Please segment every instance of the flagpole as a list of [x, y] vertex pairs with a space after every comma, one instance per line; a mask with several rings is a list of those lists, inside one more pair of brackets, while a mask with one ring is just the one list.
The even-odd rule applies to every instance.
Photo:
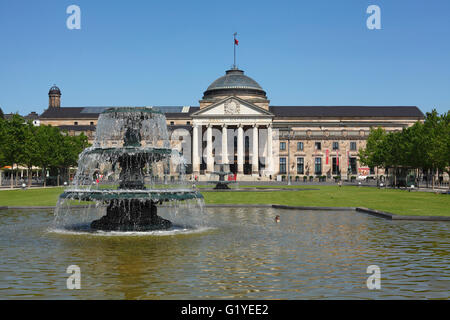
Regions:
[[234, 39], [233, 41], [234, 47], [234, 61], [233, 68], [236, 69], [237, 69], [236, 64], [236, 37], [237, 33], [235, 31], [234, 35]]

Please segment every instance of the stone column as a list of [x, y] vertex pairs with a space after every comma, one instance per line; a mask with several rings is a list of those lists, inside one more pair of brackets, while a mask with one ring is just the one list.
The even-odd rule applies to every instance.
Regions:
[[193, 127], [193, 137], [192, 146], [193, 144], [192, 158], [193, 172], [195, 175], [199, 175], [200, 171], [200, 162], [198, 144], [198, 138], [199, 138], [198, 134], [199, 128], [201, 131], [201, 126], [195, 125]]
[[259, 156], [258, 151], [259, 147], [258, 142], [259, 144], [258, 133], [258, 126], [256, 123], [253, 127], [253, 138], [252, 165], [252, 174], [258, 176], [259, 174]]
[[[223, 165], [227, 165], [229, 163], [228, 154], [228, 148], [227, 129], [227, 125], [225, 124], [223, 124], [222, 129], [222, 163]], [[224, 169], [225, 171], [225, 168]]]
[[272, 124], [269, 124], [267, 128], [267, 148], [266, 167], [266, 171], [268, 171], [269, 175], [272, 175], [273, 174], [273, 170], [272, 165], [273, 167], [272, 143], [273, 138], [272, 129]]
[[237, 156], [238, 170], [238, 174], [244, 174], [244, 137], [243, 128], [242, 124], [238, 124], [238, 132], [237, 151]]
[[210, 123], [207, 127], [207, 145], [206, 149], [207, 157], [207, 168], [206, 172], [209, 173], [213, 172], [214, 170], [214, 158], [212, 152], [213, 148], [212, 137], [212, 126]]

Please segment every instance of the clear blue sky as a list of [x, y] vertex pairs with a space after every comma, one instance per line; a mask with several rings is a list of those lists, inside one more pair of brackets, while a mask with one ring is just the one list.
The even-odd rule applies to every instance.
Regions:
[[[40, 114], [48, 105], [48, 90], [54, 82], [62, 89], [62, 106], [171, 105], [197, 105], [208, 85], [233, 64], [233, 32], [238, 31], [238, 66], [266, 90], [272, 105], [416, 105], [424, 112], [437, 108], [440, 113], [450, 110], [450, 1], [377, 0], [243, 1], [158, 1], [44, 0], [40, 1], [0, 0], [0, 106], [6, 113], [19, 111], [22, 115], [34, 110]], [[370, 4], [380, 5], [382, 30], [368, 30], [366, 26], [366, 9]], [[66, 25], [66, 9], [71, 3], [81, 7], [81, 30], [67, 30]]]

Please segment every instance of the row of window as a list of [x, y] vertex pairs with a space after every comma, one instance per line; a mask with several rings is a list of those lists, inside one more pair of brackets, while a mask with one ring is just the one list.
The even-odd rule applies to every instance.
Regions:
[[[303, 151], [304, 147], [304, 146], [303, 142], [297, 142], [297, 151]], [[356, 142], [350, 142], [350, 149], [351, 151], [355, 151], [357, 150], [357, 146]], [[336, 141], [332, 143], [332, 150], [339, 150], [339, 142]], [[315, 142], [315, 150], [322, 150], [322, 143], [320, 142]], [[285, 151], [286, 149], [286, 142], [280, 142], [280, 151]]]
[[[172, 121], [170, 123], [171, 126], [175, 125], [175, 123], [176, 122]], [[190, 125], [191, 123], [192, 122], [188, 121], [187, 120], [186, 125]]]
[[[316, 157], [314, 161], [314, 174], [318, 175], [322, 175], [322, 158]], [[349, 159], [349, 174], [357, 174], [357, 158], [354, 157]], [[297, 174], [305, 174], [304, 157], [297, 157]], [[332, 175], [340, 175], [340, 168], [338, 160], [335, 156], [332, 159]], [[279, 157], [279, 174], [286, 174], [286, 157]]]
[[[90, 122], [90, 125], [93, 126], [94, 126], [94, 122]], [[78, 125], [78, 122], [76, 121], [75, 120], [74, 125]]]

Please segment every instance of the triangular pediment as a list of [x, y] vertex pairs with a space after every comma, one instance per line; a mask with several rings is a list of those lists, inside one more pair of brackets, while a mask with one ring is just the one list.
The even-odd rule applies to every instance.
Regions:
[[240, 98], [236, 97], [228, 97], [220, 101], [198, 111], [192, 114], [193, 117], [198, 116], [206, 117], [210, 116], [213, 117], [224, 116], [228, 117], [237, 116], [244, 116], [267, 117], [274, 116], [272, 113], [254, 104], [248, 102]]

